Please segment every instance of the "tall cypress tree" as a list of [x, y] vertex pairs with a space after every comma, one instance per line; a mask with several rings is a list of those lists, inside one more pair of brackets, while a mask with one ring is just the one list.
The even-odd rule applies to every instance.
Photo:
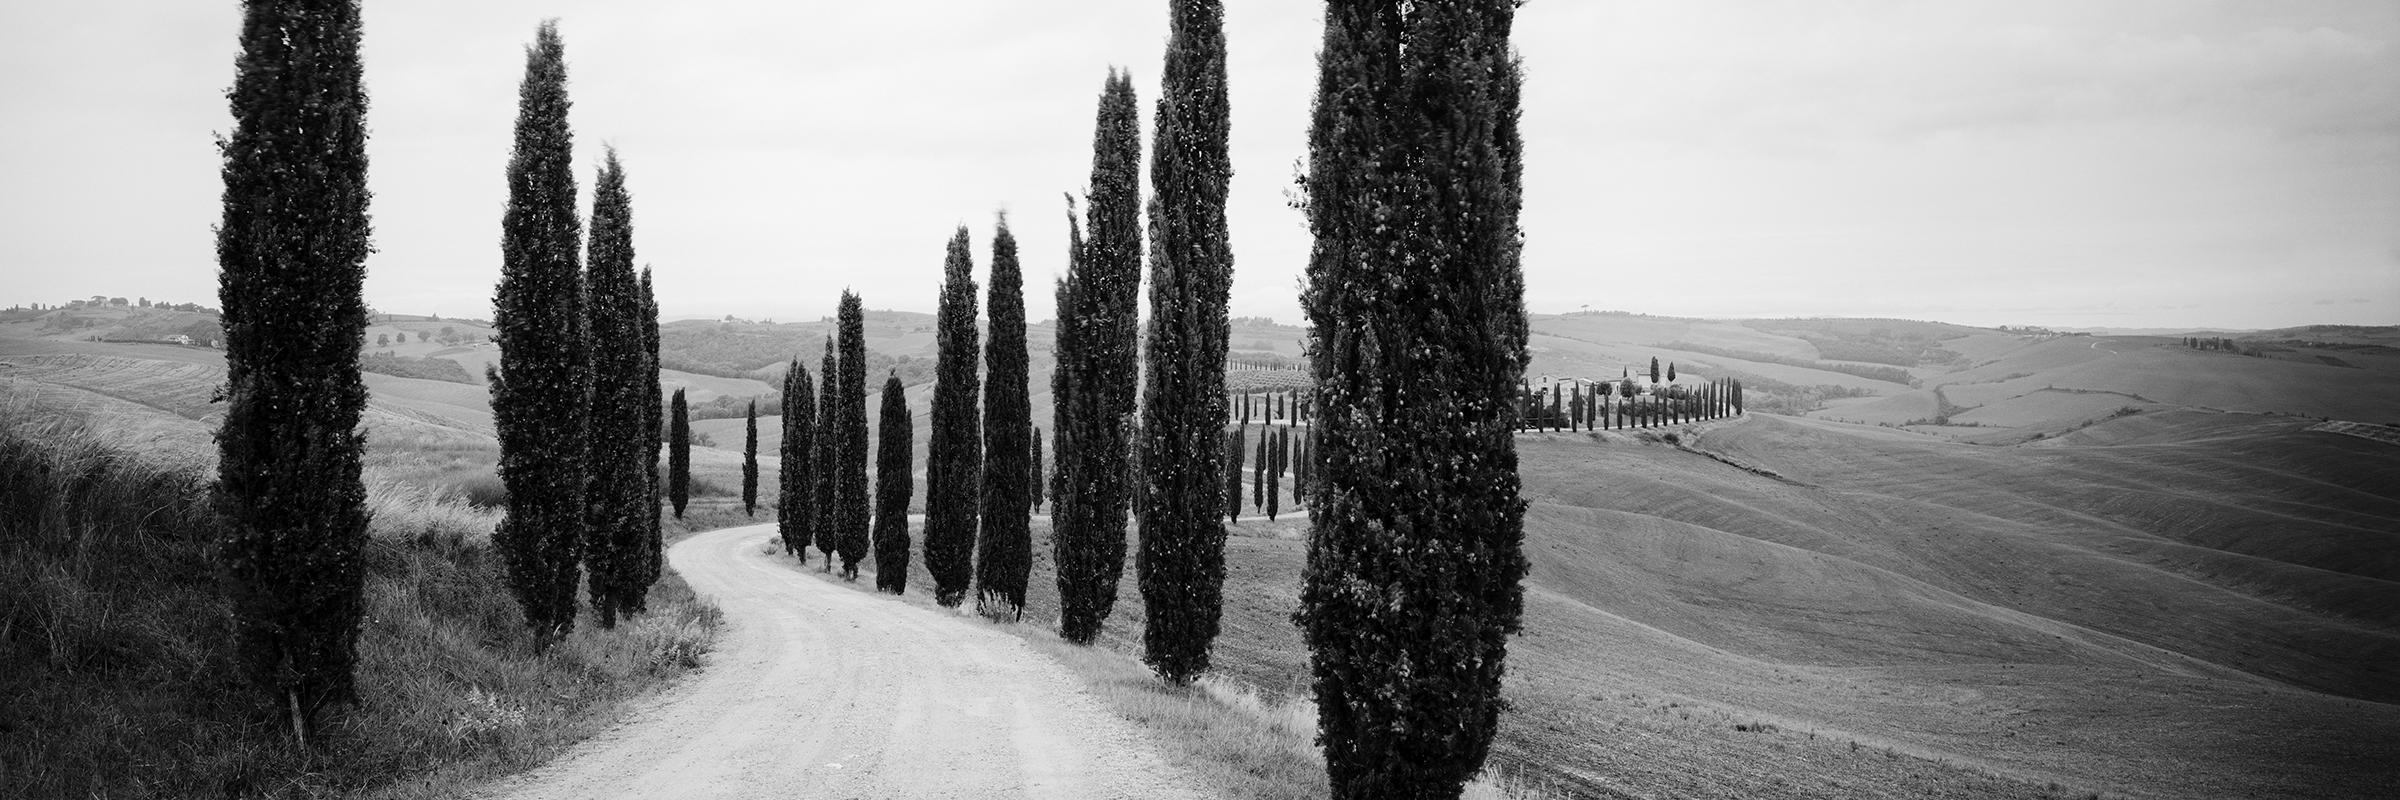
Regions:
[[840, 357], [834, 377], [836, 385], [837, 415], [834, 425], [837, 448], [834, 464], [834, 525], [836, 550], [841, 557], [843, 578], [855, 581], [858, 562], [868, 556], [870, 515], [866, 469], [868, 438], [865, 416], [863, 310], [859, 296], [844, 289], [837, 311], [837, 337]]
[[822, 570], [832, 571], [839, 548], [835, 506], [839, 444], [836, 429], [839, 404], [836, 382], [838, 361], [833, 338], [828, 336], [819, 374], [823, 378], [818, 399], [816, 420], [814, 484], [811, 488], [814, 509], [811, 518], [814, 525], [811, 535], [822, 559]]
[[1138, 104], [1129, 74], [1112, 69], [1098, 101], [1084, 229], [1071, 237], [1068, 274], [1061, 286], [1053, 391], [1056, 466], [1052, 544], [1061, 604], [1060, 635], [1072, 643], [1088, 644], [1099, 634], [1113, 607], [1124, 570], [1127, 516], [1135, 488], [1131, 431], [1138, 369], [1138, 308], [1142, 261]]
[[1224, 482], [1224, 511], [1229, 522], [1238, 523], [1242, 496], [1241, 477], [1246, 454], [1246, 425], [1238, 424], [1225, 435]]
[[815, 399], [813, 381], [795, 356], [788, 366], [783, 387], [782, 426], [778, 504], [778, 528], [787, 553], [806, 563], [810, 533], [814, 528], [814, 506], [812, 502]]
[[1036, 513], [1040, 511], [1046, 491], [1044, 454], [1043, 431], [1038, 425], [1031, 430], [1027, 482], [1031, 511]]
[[758, 484], [758, 432], [756, 399], [752, 398], [747, 405], [744, 459], [742, 467], [742, 497], [746, 516], [755, 516]]
[[668, 485], [669, 500], [676, 518], [681, 519], [689, 501], [690, 469], [690, 433], [685, 389], [680, 387], [673, 393], [670, 408], [668, 455], [669, 466]]
[[1276, 430], [1271, 437], [1273, 443], [1269, 448], [1271, 456], [1263, 483], [1264, 511], [1270, 521], [1275, 519], [1280, 509], [1280, 494], [1281, 472], [1288, 439], [1284, 430]]
[[645, 406], [642, 448], [647, 455], [641, 474], [647, 479], [641, 514], [646, 522], [646, 552], [636, 570], [634, 582], [642, 589], [633, 595], [634, 612], [646, 611], [646, 589], [657, 581], [663, 568], [662, 520], [659, 511], [662, 490], [660, 470], [664, 400], [658, 354], [660, 339], [657, 305], [650, 268], [646, 267], [641, 272], [640, 287], [643, 303], [641, 326], [644, 338], [645, 358], [643, 368]]
[[1144, 661], [1167, 682], [1186, 685], [1206, 669], [1221, 614], [1225, 529], [1215, 516], [1223, 507], [1220, 435], [1226, 417], [1224, 372], [1227, 349], [1227, 307], [1233, 264], [1226, 228], [1225, 199], [1232, 169], [1227, 152], [1228, 110], [1221, 3], [1216, 0], [1170, 0], [1170, 36], [1155, 119], [1150, 220], [1152, 286], [1143, 417], [1146, 474], [1151, 500], [1143, 517], [1137, 569], [1145, 606]]
[[651, 458], [646, 451], [652, 402], [643, 395], [649, 389], [647, 324], [643, 318], [649, 307], [635, 272], [630, 204], [621, 164], [613, 147], [607, 149], [594, 189], [592, 228], [586, 259], [586, 327], [590, 334], [592, 398], [588, 425], [584, 555], [589, 601], [603, 628], [613, 628], [618, 616], [636, 611], [649, 583], [642, 580], [655, 506], [644, 507], [650, 478], [643, 473]]
[[236, 128], [221, 148], [223, 191], [217, 249], [227, 366], [227, 412], [217, 436], [220, 454], [215, 502], [228, 525], [222, 551], [241, 661], [250, 680], [289, 712], [301, 741], [316, 712], [326, 704], [352, 702], [367, 526], [360, 462], [364, 442], [356, 427], [368, 397], [358, 367], [368, 317], [362, 295], [370, 233], [359, 3], [252, 0], [245, 7], [234, 85], [228, 94]]
[[1030, 538], [1025, 457], [1030, 426], [1029, 371], [1022, 281], [1015, 239], [1003, 214], [995, 227], [988, 302], [989, 339], [985, 347], [986, 380], [983, 423], [985, 463], [981, 478], [981, 520], [976, 539], [975, 585], [979, 611], [996, 616], [1005, 613], [1021, 619], [1030, 573]]
[[1519, 71], [1507, 45], [1515, 0], [1336, 0], [1327, 10], [1305, 204], [1315, 240], [1302, 299], [1311, 327], [1322, 479], [1311, 484], [1312, 535], [1298, 615], [1311, 658], [1322, 743], [1334, 798], [1454, 798], [1483, 764], [1497, 723], [1507, 638], [1520, 624], [1524, 559], [1512, 392], [1527, 360], [1520, 265], [1521, 146], [1517, 131]]
[[495, 425], [501, 446], [499, 473], [508, 493], [507, 512], [495, 532], [515, 592], [541, 647], [572, 629], [584, 526], [585, 451], [591, 388], [579, 258], [581, 231], [577, 213], [563, 47], [553, 22], [544, 22], [527, 54], [513, 153], [508, 166], [509, 201], [502, 228], [502, 276], [493, 301], [501, 361], [490, 382]]
[[960, 226], [948, 243], [937, 320], [937, 361], [930, 422], [924, 560], [935, 585], [936, 603], [949, 608], [959, 605], [969, 590], [978, 511], [981, 441], [978, 414], [978, 347], [976, 286], [971, 277], [971, 243], [966, 227]]
[[1266, 501], [1266, 479], [1269, 466], [1269, 445], [1272, 438], [1272, 427], [1262, 425], [1262, 433], [1258, 443], [1252, 485], [1253, 507], [1256, 512], [1263, 513]]
[[908, 575], [910, 548], [907, 513], [913, 490], [913, 426], [902, 383], [894, 370], [884, 383], [880, 410], [873, 548], [876, 568], [875, 584], [878, 590], [899, 594], [904, 593]]

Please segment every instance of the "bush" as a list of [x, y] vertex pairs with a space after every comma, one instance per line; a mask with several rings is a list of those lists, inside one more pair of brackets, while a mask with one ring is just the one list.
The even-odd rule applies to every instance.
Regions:
[[450, 487], [454, 495], [470, 507], [480, 510], [490, 510], [504, 508], [507, 500], [506, 484], [494, 473], [484, 472], [467, 476], [452, 483]]

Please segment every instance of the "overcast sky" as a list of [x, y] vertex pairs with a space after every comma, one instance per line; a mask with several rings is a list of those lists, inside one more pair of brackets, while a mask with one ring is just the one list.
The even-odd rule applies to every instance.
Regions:
[[[1527, 64], [1526, 299], [1534, 312], [1612, 309], [1689, 316], [1892, 316], [1985, 325], [2269, 327], [2319, 322], [2400, 324], [2400, 3], [2381, 1], [2044, 0], [1777, 2], [1535, 0], [1518, 13], [1516, 42]], [[1065, 247], [1064, 194], [1085, 187], [1095, 99], [1110, 64], [1132, 69], [1148, 130], [1165, 36], [1164, 1], [1065, 0], [869, 2], [408, 0], [365, 4], [374, 234], [367, 299], [385, 311], [488, 316], [522, 50], [541, 18], [558, 16], [568, 55], [580, 181], [587, 196], [602, 143], [619, 148], [633, 195], [637, 260], [655, 267], [664, 314], [805, 320], [829, 314], [844, 285], [860, 290], [868, 307], [932, 311], [946, 238], [960, 222], [974, 230], [980, 281], [996, 212], [1006, 210], [1021, 244], [1032, 318], [1047, 318]], [[0, 305], [101, 294], [214, 303], [213, 233], [220, 187], [212, 136], [231, 127], [222, 92], [231, 82], [240, 5], [224, 0], [95, 0], [0, 5]], [[1232, 110], [1234, 313], [1299, 321], [1295, 297], [1309, 239], [1284, 194], [1303, 151], [1322, 5], [1304, 0], [1228, 0]]]

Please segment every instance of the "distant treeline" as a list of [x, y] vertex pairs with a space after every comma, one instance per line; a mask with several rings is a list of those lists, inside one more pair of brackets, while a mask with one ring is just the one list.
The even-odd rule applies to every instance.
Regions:
[[[1918, 384], [1917, 379], [1907, 371], [1896, 367], [1827, 362], [1796, 358], [1760, 352], [1710, 346], [1681, 341], [1676, 341], [1657, 346], [1663, 349], [1683, 350], [1765, 363], [1770, 363], [1842, 373], [1864, 378], [1914, 386]], [[1821, 354], [1825, 352], [1826, 344], [1818, 343]], [[1763, 391], [1768, 391], [1763, 384], [1755, 384]]]
[[460, 363], [448, 359], [399, 356], [389, 351], [364, 353], [360, 359], [360, 370], [406, 378], [443, 381], [465, 384], [475, 384], [473, 379]]
[[1745, 402], [1745, 407], [1768, 413], [1796, 415], [1823, 408], [1827, 400], [1873, 396], [1873, 392], [1865, 389], [1831, 384], [1803, 385], [1781, 381], [1766, 377], [1732, 370], [1719, 370], [1723, 376], [1739, 382], [1745, 390], [1757, 389]]

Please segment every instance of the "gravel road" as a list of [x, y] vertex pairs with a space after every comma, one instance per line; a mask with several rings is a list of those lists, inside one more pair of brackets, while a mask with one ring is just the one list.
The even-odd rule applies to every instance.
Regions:
[[493, 785], [483, 796], [516, 800], [615, 798], [1056, 798], [1067, 800], [1210, 797], [1162, 760], [1149, 738], [1083, 693], [1076, 678], [1018, 638], [971, 617], [956, 617], [838, 586], [760, 549], [775, 534], [771, 523], [699, 534], [668, 549], [669, 562], [701, 593], [722, 606], [727, 624], [704, 669], [613, 728], [534, 772]]

